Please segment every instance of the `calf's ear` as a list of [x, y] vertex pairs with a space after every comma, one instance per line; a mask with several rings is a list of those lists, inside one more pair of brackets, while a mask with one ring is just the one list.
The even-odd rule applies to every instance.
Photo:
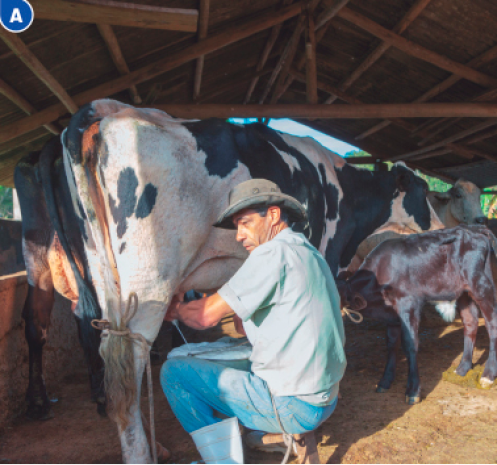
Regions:
[[451, 198], [451, 196], [449, 192], [438, 192], [440, 193], [436, 193], [434, 197], [440, 202], [440, 203], [445, 204], [449, 202]]
[[353, 310], [359, 311], [365, 309], [367, 306], [367, 302], [362, 295], [358, 293], [354, 293], [350, 307]]
[[396, 183], [397, 189], [401, 192], [406, 192], [411, 182], [411, 178], [409, 174], [409, 173], [402, 172], [397, 175], [396, 179]]

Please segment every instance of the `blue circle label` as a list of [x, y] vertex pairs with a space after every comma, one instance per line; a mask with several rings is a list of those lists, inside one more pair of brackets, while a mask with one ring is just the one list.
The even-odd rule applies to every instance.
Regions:
[[34, 12], [30, 3], [26, 0], [0, 0], [0, 22], [4, 28], [10, 32], [17, 33], [23, 32], [31, 26], [34, 18]]

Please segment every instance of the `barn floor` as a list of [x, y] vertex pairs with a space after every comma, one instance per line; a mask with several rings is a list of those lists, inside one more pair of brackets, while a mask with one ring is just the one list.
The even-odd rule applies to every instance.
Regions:
[[[460, 320], [448, 326], [438, 317], [431, 314], [424, 319], [421, 331], [420, 366], [424, 400], [414, 407], [404, 404], [404, 393], [406, 378], [406, 364], [404, 359], [398, 366], [398, 379], [388, 394], [375, 394], [374, 388], [382, 372], [385, 353], [383, 327], [373, 321], [359, 325], [346, 324], [348, 368], [341, 386], [342, 398], [333, 416], [318, 429], [319, 450], [322, 463], [495, 463], [497, 459], [497, 388], [487, 391], [459, 386], [442, 380], [442, 373], [459, 361], [463, 345], [463, 332]], [[0, 433], [0, 463], [120, 463], [120, 449], [115, 428], [111, 421], [97, 416], [95, 407], [89, 400], [86, 371], [82, 368], [76, 375], [56, 386], [49, 385], [55, 418], [43, 423], [31, 422], [21, 417]], [[188, 463], [199, 458], [193, 443], [174, 418], [161, 391], [158, 380], [160, 365], [154, 367], [157, 437], [164, 445], [172, 450], [174, 463]], [[488, 338], [481, 319], [474, 362], [483, 364], [488, 354]], [[247, 460], [253, 463], [274, 463], [281, 461], [281, 456], [273, 454], [252, 453]], [[221, 329], [228, 334], [233, 330], [228, 323]], [[213, 332], [210, 338], [218, 338], [221, 330]]]

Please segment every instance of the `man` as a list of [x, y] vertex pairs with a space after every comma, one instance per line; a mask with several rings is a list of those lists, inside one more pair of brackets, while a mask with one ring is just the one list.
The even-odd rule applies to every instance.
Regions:
[[[282, 193], [277, 185], [264, 179], [253, 179], [236, 186], [229, 194], [229, 206], [213, 226], [237, 230], [236, 239], [249, 251], [249, 257], [235, 275], [214, 295], [188, 303], [173, 301], [168, 310], [165, 320], [179, 319], [189, 326], [199, 329], [215, 326], [224, 316], [234, 312], [235, 329], [248, 337], [253, 347], [250, 371], [237, 370], [223, 364], [191, 357], [172, 358], [164, 364], [161, 374], [161, 383], [173, 411], [185, 430], [191, 433], [206, 463], [242, 463], [242, 457], [233, 457], [233, 438], [222, 446], [217, 440], [224, 422], [214, 415], [216, 411], [229, 417], [236, 417], [243, 426], [261, 432], [250, 433], [249, 444], [262, 447], [262, 432], [280, 433], [294, 434], [300, 434], [313, 430], [331, 415], [336, 406], [339, 384], [345, 370], [344, 333], [337, 290], [327, 262], [302, 234], [292, 231], [289, 224], [306, 220], [305, 208], [295, 199]], [[200, 445], [200, 436], [212, 445], [205, 447]]]

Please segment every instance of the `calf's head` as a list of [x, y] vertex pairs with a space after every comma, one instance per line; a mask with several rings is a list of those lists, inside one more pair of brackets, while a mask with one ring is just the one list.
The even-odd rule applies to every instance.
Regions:
[[445, 227], [440, 220], [427, 199], [428, 189], [427, 183], [402, 163], [397, 163], [391, 169], [390, 174], [394, 177], [396, 188], [392, 202], [391, 215], [386, 226], [377, 231], [384, 230], [393, 230], [403, 234], [408, 233], [420, 233], [425, 231], [441, 229]]
[[480, 202], [481, 190], [474, 184], [460, 178], [448, 192], [432, 192], [429, 197], [436, 203], [443, 205], [447, 205], [452, 220], [450, 226], [454, 226], [461, 223], [470, 225], [479, 224], [486, 224], [487, 220], [483, 213]]

